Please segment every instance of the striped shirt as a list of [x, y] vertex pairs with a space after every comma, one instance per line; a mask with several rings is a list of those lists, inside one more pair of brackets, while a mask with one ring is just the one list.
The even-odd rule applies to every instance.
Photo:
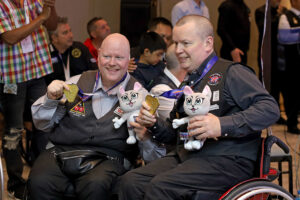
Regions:
[[[48, 40], [45, 26], [41, 26], [33, 32], [32, 31], [31, 37], [33, 44], [33, 51], [28, 53], [23, 53], [21, 42], [19, 42], [13, 45], [7, 45], [4, 41], [0, 39], [0, 83], [19, 83], [42, 77], [48, 74], [53, 72], [50, 53], [48, 46]], [[16, 7], [11, 2], [10, 4], [13, 10], [9, 10], [9, 6], [4, 3], [4, 1], [0, 1], [0, 35], [5, 32], [10, 31], [17, 28], [16, 21], [21, 25], [25, 25], [26, 18], [25, 15], [25, 9]], [[30, 21], [38, 17], [38, 16], [42, 11], [43, 7], [42, 0], [27, 0], [28, 5], [29, 9], [29, 17]]]

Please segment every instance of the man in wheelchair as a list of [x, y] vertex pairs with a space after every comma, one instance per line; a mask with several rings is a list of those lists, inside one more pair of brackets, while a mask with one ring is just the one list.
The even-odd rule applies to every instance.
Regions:
[[[192, 88], [194, 92], [200, 92], [207, 84], [212, 91], [210, 111], [206, 116], [196, 116], [190, 119], [187, 126], [183, 125], [177, 129], [172, 128], [172, 121], [186, 116], [183, 109], [184, 95], [180, 96], [167, 121], [163, 121], [149, 112], [149, 107], [145, 102], [136, 121], [146, 127], [152, 133], [153, 139], [163, 143], [177, 143], [176, 150], [161, 158], [154, 161], [143, 167], [132, 170], [123, 175], [120, 181], [119, 200], [145, 199], [150, 200], [192, 199], [197, 192], [198, 200], [209, 200], [218, 199], [223, 193], [236, 184], [253, 177], [258, 153], [261, 142], [261, 131], [277, 121], [280, 113], [276, 102], [263, 87], [261, 82], [257, 78], [252, 69], [239, 63], [234, 63], [217, 57], [214, 48], [213, 26], [207, 18], [194, 15], [184, 17], [178, 21], [173, 30], [173, 39], [176, 45], [176, 54], [182, 68], [188, 72], [188, 77], [184, 83]], [[186, 133], [197, 140], [205, 140], [204, 144], [200, 150], [189, 151], [183, 148], [183, 140], [179, 139]], [[234, 44], [230, 44], [234, 50]]]

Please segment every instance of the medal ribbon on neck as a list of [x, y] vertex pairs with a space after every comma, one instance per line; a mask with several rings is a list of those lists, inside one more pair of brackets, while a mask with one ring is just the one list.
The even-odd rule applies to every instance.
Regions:
[[[209, 71], [216, 62], [217, 62], [218, 58], [217, 56], [213, 56], [215, 57], [211, 58], [205, 67], [202, 74], [201, 74], [200, 78], [195, 81], [190, 87], [193, 88], [197, 83], [203, 79], [203, 78]], [[172, 99], [177, 99], [183, 94], [183, 90], [185, 86], [184, 86], [179, 89], [175, 89], [171, 90], [165, 92], [160, 95], [161, 96]]]
[[[95, 86], [92, 93], [84, 93], [78, 86], [79, 90], [78, 94], [82, 101], [84, 102], [88, 100], [88, 99], [92, 97], [97, 89], [99, 82], [100, 75], [99, 70], [96, 75], [96, 81]], [[125, 73], [125, 74], [120, 81], [119, 81], [109, 89], [106, 91], [105, 91], [106, 93], [110, 91], [116, 87], [126, 79], [127, 75], [127, 73]]]

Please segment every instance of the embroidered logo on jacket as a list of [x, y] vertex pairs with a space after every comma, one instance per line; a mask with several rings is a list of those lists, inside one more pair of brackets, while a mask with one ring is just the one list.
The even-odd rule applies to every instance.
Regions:
[[209, 79], [208, 82], [208, 84], [214, 86], [218, 84], [219, 84], [220, 80], [221, 82], [222, 76], [222, 75], [218, 73], [217, 73], [210, 75], [208, 79]]
[[70, 113], [71, 113], [77, 116], [85, 116], [85, 113], [84, 102], [81, 101], [77, 103], [70, 111]]

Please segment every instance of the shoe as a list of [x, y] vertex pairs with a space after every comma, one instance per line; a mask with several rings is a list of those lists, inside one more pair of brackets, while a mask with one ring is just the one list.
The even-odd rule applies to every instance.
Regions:
[[288, 132], [292, 134], [300, 134], [300, 130], [298, 129], [297, 125], [293, 126], [288, 127]]
[[22, 200], [22, 199], [15, 197], [14, 192], [9, 192], [8, 190], [8, 200]]
[[16, 186], [13, 186], [15, 187], [9, 189], [8, 191], [8, 195], [11, 199], [12, 200], [22, 200], [24, 196], [25, 192], [25, 184], [20, 184]]
[[276, 124], [285, 125], [286, 124], [286, 120], [281, 117], [280, 117], [276, 123]]

